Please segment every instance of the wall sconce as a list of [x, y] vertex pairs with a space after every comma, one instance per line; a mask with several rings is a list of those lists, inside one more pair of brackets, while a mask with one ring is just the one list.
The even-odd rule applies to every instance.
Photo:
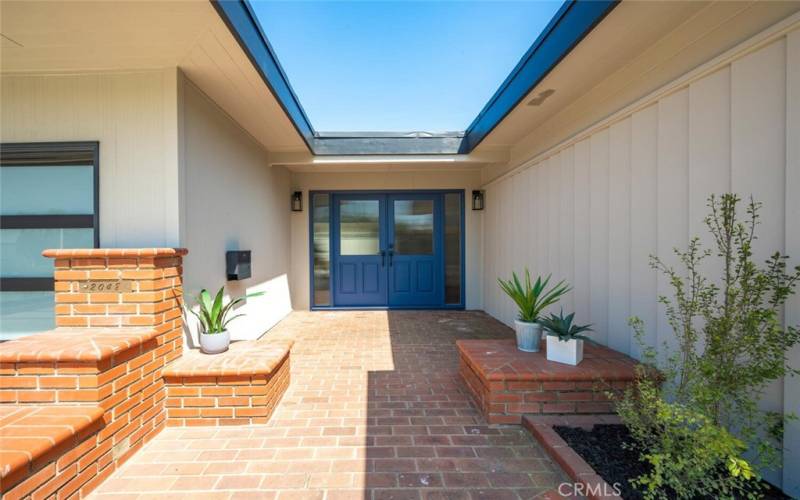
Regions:
[[484, 191], [480, 190], [473, 190], [472, 193], [472, 210], [476, 210], [478, 211], [484, 209]]
[[300, 212], [303, 210], [302, 205], [302, 191], [296, 191], [292, 193], [291, 202], [291, 210], [295, 212]]

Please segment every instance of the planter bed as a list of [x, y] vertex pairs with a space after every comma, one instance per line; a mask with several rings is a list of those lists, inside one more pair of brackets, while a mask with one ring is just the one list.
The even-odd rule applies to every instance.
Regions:
[[[584, 427], [561, 426], [557, 425], [553, 427], [556, 433], [600, 476], [609, 484], [619, 484], [621, 491], [622, 497], [626, 499], [642, 499], [642, 495], [630, 485], [628, 481], [648, 472], [650, 467], [638, 459], [639, 451], [627, 449], [621, 444], [633, 441], [625, 425], [615, 424], [597, 424], [588, 429]], [[786, 499], [790, 498], [770, 484], [765, 482], [764, 498], [771, 500]]]
[[[621, 448], [623, 443], [630, 440], [629, 434], [616, 415], [562, 415], [544, 416], [526, 415], [523, 419], [523, 426], [528, 429], [544, 448], [554, 461], [558, 463], [575, 483], [581, 485], [583, 496], [590, 499], [611, 498], [620, 498], [614, 495], [614, 483], [620, 486], [622, 499], [641, 499], [641, 495], [631, 487], [627, 481], [647, 472], [647, 466], [638, 462], [638, 453]], [[769, 500], [782, 500], [790, 498], [771, 484], [764, 482], [763, 498]]]

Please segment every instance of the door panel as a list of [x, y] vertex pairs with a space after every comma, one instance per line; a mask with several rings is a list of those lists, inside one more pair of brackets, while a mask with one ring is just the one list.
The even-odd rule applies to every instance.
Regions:
[[334, 223], [333, 239], [335, 268], [335, 280], [334, 301], [336, 306], [383, 306], [387, 304], [387, 278], [385, 252], [386, 242], [385, 230], [386, 222], [386, 195], [334, 195], [333, 219]]
[[443, 305], [443, 282], [441, 274], [442, 248], [441, 236], [442, 212], [442, 194], [432, 194], [394, 194], [388, 196], [388, 258], [389, 264], [388, 297], [390, 306], [421, 307], [434, 307]]

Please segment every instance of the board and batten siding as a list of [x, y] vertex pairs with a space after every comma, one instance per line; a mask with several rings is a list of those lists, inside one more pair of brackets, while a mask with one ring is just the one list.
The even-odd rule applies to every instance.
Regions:
[[[640, 352], [627, 321], [632, 314], [645, 321], [647, 345], [672, 343], [675, 339], [657, 295], [673, 295], [666, 277], [649, 268], [649, 254], [657, 255], [672, 265], [678, 264], [672, 248], [685, 248], [692, 236], [700, 236], [703, 243], [710, 243], [704, 223], [708, 195], [732, 191], [763, 203], [755, 255], [760, 262], [776, 250], [791, 254], [791, 265], [800, 264], [800, 31], [797, 26], [753, 47], [741, 46], [735, 57], [727, 57], [693, 78], [681, 79], [645, 98], [485, 186], [484, 300], [486, 311], [511, 326], [516, 311], [497, 286], [497, 277], [507, 277], [528, 267], [534, 275], [549, 275], [572, 283], [574, 290], [559, 304], [567, 312], [576, 311], [576, 322], [594, 324], [594, 340], [637, 357]], [[800, 493], [799, 475], [786, 473], [800, 471], [800, 427], [795, 423], [787, 428], [784, 477], [772, 475], [768, 478], [795, 495]], [[795, 377], [772, 384], [764, 398], [764, 409], [800, 413], [800, 385]], [[785, 310], [786, 323], [800, 324], [800, 300], [796, 296]], [[791, 355], [795, 366], [800, 368], [800, 348]], [[718, 263], [708, 263], [713, 272]]]
[[[182, 223], [183, 242], [190, 252], [184, 259], [184, 291], [194, 297], [203, 287], [214, 293], [223, 285], [228, 299], [263, 291], [263, 296], [251, 297], [237, 307], [236, 312], [244, 315], [229, 325], [232, 340], [250, 340], [258, 338], [292, 311], [292, 305], [289, 288], [290, 260], [290, 226], [288, 203], [290, 188], [290, 174], [286, 168], [270, 165], [268, 152], [235, 121], [189, 79], [180, 76], [181, 112], [181, 153], [183, 169], [183, 202], [185, 207]], [[226, 279], [226, 253], [230, 250], [251, 250], [252, 274], [250, 278], [232, 282]], [[192, 346], [197, 346], [196, 321], [190, 316], [187, 321]]]
[[130, 72], [36, 75], [3, 75], [0, 79], [0, 142], [37, 142], [98, 141], [100, 168], [100, 243], [102, 247], [175, 246], [179, 245], [179, 170], [177, 156], [177, 69], [165, 69]]

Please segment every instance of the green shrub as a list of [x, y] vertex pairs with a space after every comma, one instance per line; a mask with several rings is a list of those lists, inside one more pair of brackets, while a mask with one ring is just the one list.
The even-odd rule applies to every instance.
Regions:
[[[760, 411], [759, 402], [767, 385], [782, 377], [800, 373], [788, 365], [788, 351], [800, 341], [800, 329], [796, 326], [783, 326], [781, 320], [782, 308], [800, 279], [800, 267], [788, 271], [786, 263], [788, 257], [776, 252], [760, 267], [752, 258], [760, 204], [750, 199], [743, 221], [736, 210], [740, 200], [736, 194], [724, 194], [720, 197], [710, 196], [708, 203], [710, 215], [704, 220], [713, 241], [713, 250], [703, 249], [698, 238], [692, 238], [686, 251], [674, 250], [684, 269], [679, 272], [659, 258], [651, 255], [651, 266], [666, 276], [674, 292], [674, 297], [659, 297], [676, 340], [674, 345], [665, 344], [657, 349], [643, 344], [644, 324], [637, 318], [631, 318], [631, 324], [644, 350], [643, 360], [659, 369], [666, 383], [662, 389], [644, 380], [636, 392], [629, 391], [619, 403], [620, 413], [642, 451], [642, 458], [653, 466], [653, 472], [636, 480], [635, 484], [652, 497], [661, 497], [670, 489], [680, 496], [702, 494], [725, 496], [753, 490], [749, 476], [757, 476], [757, 470], [773, 467], [778, 463], [785, 415]], [[706, 258], [719, 257], [721, 277], [707, 277], [702, 272]], [[745, 451], [753, 457], [752, 466], [741, 458]]]
[[760, 483], [750, 465], [742, 456], [747, 447], [742, 441], [704, 415], [678, 403], [668, 403], [663, 398], [657, 382], [651, 377], [640, 376], [636, 390], [630, 388], [617, 406], [617, 410], [636, 443], [625, 444], [639, 451], [641, 460], [650, 466], [649, 472], [631, 480], [632, 485], [648, 499], [695, 498], [699, 497], [728, 498], [756, 497], [760, 488]]
[[551, 314], [548, 318], [540, 319], [539, 322], [546, 331], [548, 335], [556, 336], [560, 341], [579, 340], [591, 340], [586, 336], [581, 333], [592, 331], [590, 324], [582, 325], [572, 324], [575, 313], [571, 313], [565, 317], [562, 310], [559, 315]]
[[520, 281], [515, 272], [512, 272], [512, 280], [505, 280], [498, 278], [498, 282], [501, 288], [516, 304], [518, 308], [518, 317], [521, 322], [537, 322], [544, 309], [556, 302], [572, 288], [562, 280], [548, 290], [548, 284], [551, 278], [549, 274], [544, 280], [539, 276], [532, 285], [530, 273], [526, 267], [524, 284]]
[[201, 332], [209, 334], [215, 334], [223, 332], [231, 321], [245, 315], [243, 314], [236, 314], [229, 317], [235, 305], [251, 297], [261, 296], [265, 292], [258, 292], [246, 295], [232, 300], [223, 306], [224, 290], [222, 286], [218, 291], [214, 299], [212, 301], [210, 294], [206, 289], [202, 289], [200, 293], [195, 297], [198, 307], [197, 313], [191, 309], [188, 310], [198, 318], [200, 324]]

